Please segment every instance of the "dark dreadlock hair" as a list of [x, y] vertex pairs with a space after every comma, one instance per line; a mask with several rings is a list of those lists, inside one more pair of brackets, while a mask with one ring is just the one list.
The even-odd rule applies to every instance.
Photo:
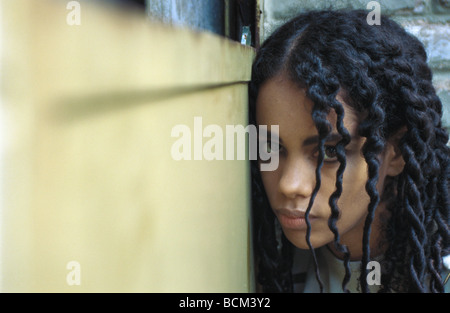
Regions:
[[[329, 199], [331, 211], [328, 225], [335, 236], [334, 245], [344, 256], [345, 277], [342, 283], [343, 291], [350, 277], [349, 266], [349, 254], [345, 246], [339, 244], [339, 234], [335, 226], [340, 212], [336, 204], [342, 192], [342, 177], [346, 164], [344, 148], [350, 141], [349, 134], [343, 125], [344, 108], [335, 98], [340, 89], [346, 92], [348, 104], [365, 116], [358, 128], [359, 135], [367, 138], [361, 151], [368, 165], [368, 180], [365, 187], [370, 199], [364, 228], [360, 283], [361, 291], [368, 292], [366, 267], [370, 259], [369, 239], [374, 212], [380, 201], [376, 186], [378, 178], [379, 163], [377, 156], [383, 151], [387, 139], [402, 128], [407, 129], [397, 145], [405, 161], [403, 172], [395, 177], [390, 185], [394, 192], [389, 192], [391, 199], [388, 206], [391, 216], [385, 228], [386, 236], [389, 246], [384, 255], [383, 268], [389, 269], [382, 277], [380, 292], [443, 292], [444, 288], [440, 273], [442, 269], [442, 258], [449, 253], [449, 161], [448, 134], [441, 125], [442, 105], [432, 85], [432, 74], [427, 64], [427, 55], [421, 42], [387, 17], [381, 17], [381, 25], [370, 26], [366, 21], [367, 12], [362, 10], [346, 11], [336, 11], [327, 10], [303, 13], [277, 29], [261, 46], [252, 67], [252, 79], [249, 87], [250, 109], [250, 124], [256, 124], [256, 100], [261, 84], [284, 71], [290, 79], [306, 89], [307, 95], [313, 102], [312, 118], [319, 133], [319, 154], [316, 172], [316, 185], [306, 212], [307, 231], [306, 240], [312, 252], [319, 284], [322, 289], [318, 270], [317, 261], [309, 239], [311, 229], [308, 216], [321, 182], [320, 173], [324, 158], [324, 141], [332, 127], [326, 118], [331, 109], [338, 115], [336, 127], [342, 138], [337, 147], [337, 155], [340, 165], [336, 174], [336, 189]], [[293, 246], [283, 234], [281, 250], [277, 248], [274, 223], [275, 217], [271, 209], [261, 181], [258, 161], [252, 161], [252, 185], [255, 249], [257, 256], [258, 281], [265, 292], [293, 292], [291, 272], [293, 257]]]

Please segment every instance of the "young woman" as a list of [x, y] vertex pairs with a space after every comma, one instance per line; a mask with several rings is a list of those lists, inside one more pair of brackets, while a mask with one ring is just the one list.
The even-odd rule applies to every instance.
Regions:
[[[269, 131], [267, 137], [259, 136], [259, 143], [267, 152], [279, 156], [279, 165], [274, 171], [260, 171], [261, 160], [252, 163], [254, 222], [258, 285], [266, 292], [445, 292], [444, 280], [448, 272], [443, 265], [443, 257], [450, 253], [449, 220], [449, 160], [448, 135], [441, 123], [442, 105], [432, 85], [432, 74], [426, 62], [427, 57], [422, 44], [390, 19], [382, 16], [380, 25], [367, 25], [366, 11], [312, 11], [300, 15], [276, 30], [261, 46], [254, 61], [250, 89], [250, 124], [267, 125]], [[271, 125], [278, 125], [278, 132], [270, 133]]]

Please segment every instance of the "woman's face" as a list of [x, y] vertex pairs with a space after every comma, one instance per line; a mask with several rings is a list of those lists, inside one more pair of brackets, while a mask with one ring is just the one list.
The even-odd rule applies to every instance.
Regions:
[[[305, 92], [283, 75], [279, 75], [261, 85], [257, 100], [256, 117], [258, 125], [267, 125], [270, 132], [270, 125], [279, 125], [279, 167], [273, 171], [261, 171], [263, 183], [271, 206], [280, 223], [287, 238], [296, 246], [303, 249], [308, 249], [305, 237], [307, 229], [304, 216], [316, 184], [315, 174], [318, 157], [318, 134], [311, 116], [313, 102], [306, 97]], [[360, 255], [363, 231], [369, 200], [365, 187], [368, 178], [367, 165], [361, 151], [365, 138], [358, 136], [357, 129], [359, 120], [357, 114], [338, 96], [337, 98], [343, 105], [345, 111], [344, 124], [351, 137], [351, 141], [346, 147], [346, 167], [343, 177], [343, 191], [338, 203], [341, 212], [337, 225], [342, 243], [348, 246], [353, 257]], [[340, 138], [336, 128], [336, 114], [332, 109], [327, 118], [333, 127], [330, 138], [325, 144], [325, 158], [321, 173], [321, 186], [310, 212], [311, 232], [310, 240], [313, 247], [317, 248], [333, 241], [334, 237], [328, 226], [328, 219], [330, 215], [329, 197], [336, 189], [336, 172], [339, 166], [334, 148]], [[381, 155], [378, 190], [382, 190], [386, 173]], [[377, 238], [377, 227], [372, 226], [373, 237]], [[266, 138], [259, 137], [260, 142], [267, 142]], [[377, 212], [375, 219], [380, 220]]]

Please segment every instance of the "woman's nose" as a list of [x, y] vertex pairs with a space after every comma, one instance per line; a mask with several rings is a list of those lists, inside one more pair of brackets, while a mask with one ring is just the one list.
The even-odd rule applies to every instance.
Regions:
[[316, 170], [312, 164], [306, 160], [303, 160], [300, 157], [287, 159], [284, 167], [283, 168], [282, 175], [279, 184], [280, 192], [289, 198], [293, 199], [297, 197], [307, 198], [311, 196], [315, 186], [315, 170]]

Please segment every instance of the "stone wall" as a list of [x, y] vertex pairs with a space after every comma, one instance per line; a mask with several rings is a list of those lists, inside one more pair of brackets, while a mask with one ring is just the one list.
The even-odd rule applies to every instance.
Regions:
[[[425, 44], [429, 59], [429, 64], [433, 71], [434, 75], [433, 81], [444, 107], [444, 116], [443, 121], [445, 126], [450, 130], [450, 0], [380, 0], [381, 13], [389, 16], [405, 27], [405, 29], [419, 38]], [[262, 40], [266, 38], [280, 25], [301, 12], [309, 10], [331, 8], [341, 9], [345, 8], [358, 9], [367, 9], [368, 0], [338, 0], [334, 1], [318, 0], [260, 0], [261, 20], [260, 29]]]

